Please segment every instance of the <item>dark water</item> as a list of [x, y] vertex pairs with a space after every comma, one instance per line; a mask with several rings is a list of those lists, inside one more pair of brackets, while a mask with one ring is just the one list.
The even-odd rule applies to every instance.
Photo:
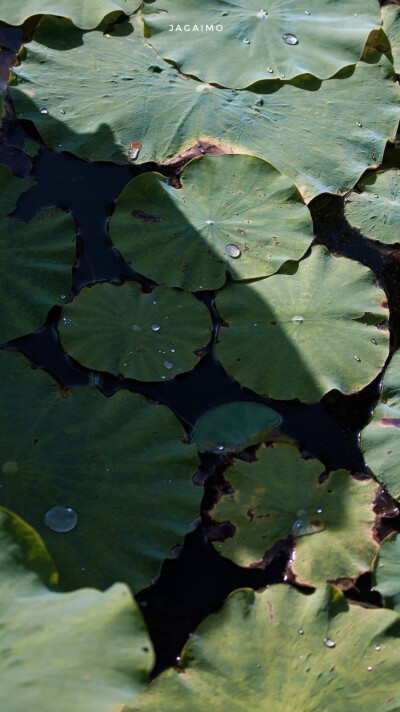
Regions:
[[[149, 280], [132, 270], [110, 243], [108, 225], [115, 201], [126, 184], [135, 176], [155, 168], [155, 163], [129, 167], [84, 161], [67, 154], [45, 148], [31, 123], [17, 121], [9, 103], [0, 140], [0, 162], [8, 164], [17, 175], [34, 177], [39, 183], [21, 196], [15, 214], [19, 219], [28, 220], [43, 207], [56, 206], [71, 212], [76, 224], [78, 237], [77, 261], [73, 276], [73, 295], [84, 285], [100, 281], [131, 280], [139, 282], [146, 291], [154, 286]], [[143, 383], [102, 374], [101, 389], [108, 395], [121, 388], [128, 388], [158, 402], [167, 404], [177, 415], [189, 434], [199, 417], [212, 407], [233, 399], [250, 399], [268, 403], [283, 416], [282, 430], [298, 442], [304, 456], [318, 457], [328, 471], [342, 467], [356, 473], [365, 473], [365, 466], [359, 447], [359, 431], [368, 421], [379, 394], [381, 376], [360, 392], [349, 397], [333, 391], [317, 404], [305, 405], [295, 401], [279, 401], [261, 398], [229, 378], [215, 356], [215, 338], [219, 323], [212, 292], [198, 297], [207, 303], [213, 318], [214, 330], [207, 352], [192, 371], [167, 382]], [[157, 653], [156, 671], [174, 663], [187, 637], [205, 616], [219, 608], [228, 594], [238, 587], [262, 588], [270, 584], [286, 580], [286, 570], [292, 548], [291, 539], [277, 543], [264, 569], [243, 569], [219, 555], [205, 537], [201, 526], [186, 537], [185, 544], [175, 559], [166, 560], [156, 583], [138, 595]], [[321, 195], [309, 205], [314, 222], [315, 242], [326, 245], [332, 252], [358, 261], [374, 270], [386, 292], [390, 309], [390, 329], [392, 350], [400, 345], [400, 252], [398, 248], [378, 245], [352, 230], [344, 218], [344, 198], [339, 196]], [[65, 389], [89, 384], [90, 372], [64, 353], [58, 339], [57, 326], [60, 310], [54, 307], [41, 330], [10, 343], [9, 347], [21, 350], [35, 367], [46, 369]], [[0, 81], [5, 82], [16, 50], [22, 38], [21, 30], [0, 27]], [[206, 502], [212, 499], [215, 486], [223, 486], [224, 460], [217, 456], [203, 456], [202, 468]], [[369, 574], [364, 574], [347, 593], [353, 600], [380, 605], [380, 595], [372, 593]], [[24, 141], [27, 136], [38, 142], [39, 153], [33, 160], [23, 152]], [[385, 156], [385, 165], [400, 167], [399, 150], [390, 146]], [[383, 520], [386, 534], [390, 529], [400, 530], [399, 516]]]

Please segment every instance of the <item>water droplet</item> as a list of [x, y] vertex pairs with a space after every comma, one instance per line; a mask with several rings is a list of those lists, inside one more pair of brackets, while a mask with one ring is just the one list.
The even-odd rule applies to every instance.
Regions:
[[61, 294], [60, 297], [61, 300], [63, 300], [67, 297], [66, 296], [65, 294]]
[[296, 324], [302, 324], [304, 321], [304, 317], [300, 315], [296, 315], [292, 318], [292, 322]]
[[296, 519], [292, 527], [293, 536], [297, 537], [309, 535], [323, 531], [325, 528], [325, 524], [322, 518], [323, 517], [307, 516], [302, 515]]
[[354, 356], [354, 358], [357, 362], [361, 362], [361, 358], [358, 356]]
[[253, 327], [257, 327], [258, 325], [258, 323], [253, 323]]
[[261, 9], [260, 11], [256, 13], [256, 16], [261, 19], [265, 18], [268, 14], [269, 13], [264, 10], [265, 9]]
[[324, 645], [327, 647], [332, 648], [336, 645], [334, 641], [328, 638], [324, 638], [323, 641]]
[[215, 224], [213, 220], [207, 220], [206, 223], [208, 225], [213, 225]]
[[60, 112], [61, 114], [65, 115], [66, 113], [64, 109], [61, 109]]
[[151, 326], [151, 330], [155, 332], [158, 332], [160, 329], [160, 325], [155, 323], [154, 322]]
[[281, 78], [285, 78], [285, 75], [281, 73], [280, 76]]
[[54, 506], [46, 512], [44, 519], [45, 525], [55, 532], [64, 533], [71, 531], [77, 526], [78, 520], [78, 516], [75, 510], [69, 507], [59, 506]]
[[298, 44], [298, 40], [297, 37], [292, 34], [288, 33], [287, 33], [282, 36], [284, 41], [288, 44], [290, 45], [294, 45]]
[[356, 124], [358, 127], [362, 127], [362, 123], [358, 121], [357, 120]]
[[220, 451], [224, 450], [224, 446], [223, 445], [219, 445], [218, 447], [217, 445], [217, 449]]
[[273, 73], [273, 69], [271, 67], [267, 67], [267, 71], [270, 73]]
[[375, 648], [376, 651], [380, 651], [381, 649], [382, 648], [378, 645], [376, 645]]
[[320, 508], [316, 509], [316, 512], [319, 514], [323, 513], [322, 512], [322, 510], [323, 509]]
[[243, 43], [248, 44], [250, 44], [250, 40], [246, 38], [243, 40]]
[[132, 324], [132, 325], [131, 329], [136, 332], [142, 331], [141, 330], [141, 329], [140, 325], [136, 324]]
[[230, 244], [226, 245], [226, 251], [229, 256], [233, 258], [237, 258], [241, 256], [241, 251], [239, 247], [233, 244]]
[[309, 16], [311, 13], [310, 12], [306, 10], [305, 13], [305, 14]]
[[10, 476], [17, 474], [18, 470], [18, 463], [15, 461], [8, 461], [3, 464], [2, 469], [2, 473], [5, 475], [12, 475]]
[[373, 666], [367, 666], [367, 671], [372, 671], [373, 670]]
[[199, 93], [209, 93], [213, 90], [213, 86], [209, 84], [202, 84], [198, 86], [197, 85], [196, 91]]
[[257, 668], [261, 668], [261, 664], [258, 662], [257, 661], [256, 666]]
[[163, 364], [165, 368], [169, 370], [173, 368], [173, 364], [170, 362], [166, 360], [165, 362], [164, 360], [164, 364]]
[[44, 107], [43, 107], [39, 109], [39, 112], [42, 114], [48, 114], [48, 109]]
[[375, 345], [377, 345], [377, 341], [373, 338], [372, 337], [371, 342]]
[[304, 632], [302, 628], [299, 628], [298, 631], [299, 634], [302, 635], [303, 635]]

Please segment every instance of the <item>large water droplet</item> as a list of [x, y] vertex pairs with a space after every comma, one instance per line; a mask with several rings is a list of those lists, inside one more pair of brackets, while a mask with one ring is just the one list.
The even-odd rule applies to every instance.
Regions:
[[292, 532], [295, 537], [310, 535], [325, 530], [325, 524], [321, 516], [310, 516], [302, 515], [296, 519], [292, 527]]
[[71, 531], [77, 526], [78, 520], [78, 516], [76, 511], [70, 507], [58, 506], [54, 506], [46, 512], [44, 519], [45, 525], [55, 532], [64, 533]]
[[292, 318], [292, 322], [296, 324], [302, 324], [304, 321], [304, 317], [300, 315], [296, 315]]
[[2, 473], [5, 475], [13, 475], [17, 474], [18, 470], [18, 463], [15, 461], [8, 461], [3, 464], [2, 469]]
[[233, 258], [237, 258], [241, 256], [241, 251], [239, 247], [233, 244], [230, 244], [226, 245], [226, 251], [229, 256]]
[[44, 107], [43, 107], [39, 109], [39, 112], [42, 114], [48, 114], [48, 109]]
[[298, 40], [297, 37], [292, 34], [288, 33], [287, 33], [282, 36], [284, 41], [288, 44], [290, 45], [294, 45], [298, 44]]
[[155, 332], [159, 331], [160, 329], [160, 325], [155, 323], [154, 322], [151, 326], [151, 330]]
[[334, 641], [328, 638], [324, 638], [323, 641], [324, 645], [327, 647], [332, 648], [336, 645]]

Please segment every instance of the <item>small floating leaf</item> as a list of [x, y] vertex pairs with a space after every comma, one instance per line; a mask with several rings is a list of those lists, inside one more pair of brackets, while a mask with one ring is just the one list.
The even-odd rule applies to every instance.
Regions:
[[194, 432], [193, 439], [200, 452], [209, 451], [218, 453], [223, 450], [227, 453], [232, 452], [237, 452], [251, 445], [256, 444], [267, 438], [271, 434], [271, 430], [277, 427], [281, 421], [280, 415], [270, 408], [260, 403], [247, 401], [233, 401], [217, 407], [205, 414], [199, 421]]

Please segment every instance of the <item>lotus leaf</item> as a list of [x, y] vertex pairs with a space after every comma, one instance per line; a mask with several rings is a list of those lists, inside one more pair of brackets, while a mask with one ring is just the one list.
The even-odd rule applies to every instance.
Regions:
[[332, 473], [324, 483], [319, 484], [318, 478], [325, 468], [318, 460], [303, 460], [295, 446], [282, 443], [258, 449], [256, 463], [238, 461], [226, 471], [225, 476], [234, 489], [234, 495], [224, 496], [212, 512], [217, 521], [230, 521], [235, 527], [234, 536], [217, 545], [219, 552], [243, 566], [247, 566], [261, 559], [264, 553], [278, 540], [293, 534], [296, 544], [296, 554], [291, 567], [300, 582], [316, 586], [328, 579], [333, 580], [340, 577], [355, 577], [361, 572], [369, 569], [378, 546], [371, 536], [375, 518], [372, 506], [377, 484], [372, 480], [356, 481], [347, 471], [339, 470]]
[[386, 605], [400, 613], [400, 535], [391, 533], [383, 542], [376, 557], [374, 564], [373, 579], [373, 585], [381, 594], [385, 599]]
[[386, 371], [383, 382], [383, 388], [380, 400], [375, 409], [372, 419], [362, 432], [361, 443], [362, 449], [366, 463], [384, 487], [388, 489], [391, 495], [396, 499], [400, 499], [400, 473], [399, 469], [400, 445], [400, 352], [397, 352], [393, 357]]
[[28, 709], [44, 712], [54, 712], [55, 701], [58, 712], [105, 712], [122, 699], [130, 702], [143, 689], [151, 670], [153, 659], [152, 646], [139, 609], [126, 585], [116, 584], [104, 592], [88, 588], [68, 593], [51, 592], [38, 575], [38, 561], [42, 574], [45, 569], [54, 576], [54, 568], [41, 539], [25, 522], [3, 509], [0, 513], [0, 591], [2, 642], [0, 653], [0, 668], [2, 672], [2, 684], [0, 688], [0, 706], [6, 712], [24, 712]]
[[276, 271], [287, 259], [299, 259], [310, 245], [313, 238], [313, 228], [310, 214], [294, 184], [263, 160], [243, 155], [225, 155], [195, 159], [184, 169], [181, 180], [182, 188], [176, 189], [170, 186], [167, 180], [157, 173], [146, 173], [131, 181], [118, 198], [116, 210], [111, 219], [110, 232], [114, 244], [137, 271], [160, 283], [192, 290], [218, 288], [224, 284], [227, 268], [235, 280], [266, 276]]
[[27, 45], [21, 66], [13, 68], [17, 78], [12, 81], [10, 91], [19, 117], [33, 121], [46, 144], [69, 151], [81, 157], [123, 163], [131, 160], [164, 162], [199, 142], [218, 145], [226, 152], [245, 153], [264, 159], [291, 178], [307, 200], [324, 191], [337, 191], [352, 187], [367, 167], [381, 160], [388, 137], [395, 137], [399, 118], [398, 89], [393, 81], [393, 68], [389, 60], [375, 52], [368, 62], [362, 61], [323, 83], [311, 77], [303, 77], [292, 84], [280, 81], [263, 83], [255, 92], [223, 89], [200, 83], [179, 73], [159, 57], [144, 41], [139, 23], [119, 25], [108, 38], [98, 31], [82, 33], [64, 19], [44, 17], [39, 24], [32, 41]]
[[210, 451], [218, 454], [230, 452], [237, 452], [251, 445], [259, 443], [272, 434], [270, 432], [280, 424], [281, 418], [277, 412], [261, 403], [246, 401], [232, 401], [217, 407], [205, 414], [199, 421], [194, 432], [193, 439], [197, 446], [199, 451]]
[[378, 240], [387, 244], [392, 244], [400, 241], [400, 170], [394, 169], [371, 174], [360, 182], [358, 187], [362, 192], [352, 192], [346, 204], [345, 214], [349, 223], [363, 234], [371, 239]]
[[70, 18], [77, 27], [85, 29], [92, 29], [98, 26], [107, 15], [114, 13], [130, 15], [140, 6], [139, 0], [15, 0], [11, 3], [2, 3], [0, 7], [0, 20], [12, 25], [21, 25], [27, 19], [35, 15], [53, 15]]
[[211, 319], [207, 308], [193, 296], [184, 292], [157, 287], [150, 293], [143, 293], [137, 283], [129, 282], [122, 286], [102, 284], [84, 290], [69, 304], [64, 307], [59, 329], [62, 343], [69, 354], [88, 367], [146, 381], [155, 381], [173, 377], [182, 372], [189, 370], [198, 362], [200, 351], [210, 340]]
[[396, 72], [400, 72], [400, 8], [396, 5], [389, 4], [381, 8], [383, 24], [383, 28], [390, 41], [393, 61]]
[[75, 260], [75, 226], [72, 216], [57, 208], [53, 208], [41, 211], [27, 224], [18, 220], [6, 217], [15, 205], [19, 195], [33, 184], [32, 180], [13, 177], [8, 166], [0, 165], [0, 343], [7, 341], [34, 331], [42, 326], [51, 307], [65, 302], [70, 292], [72, 283], [72, 270]]
[[284, 3], [279, 0], [270, 0], [266, 4], [267, 10], [260, 9], [260, 0], [203, 0], [200, 8], [190, 0], [153, 0], [143, 4], [148, 40], [160, 56], [175, 63], [182, 73], [193, 75], [204, 81], [234, 88], [244, 88], [258, 81], [278, 77], [289, 79], [305, 73], [312, 74], [322, 79], [329, 78], [348, 65], [354, 64], [359, 60], [370, 32], [380, 25], [379, 8], [375, 0], [364, 0], [361, 6], [359, 0], [324, 0], [306, 5], [303, 0], [290, 0]]
[[221, 327], [216, 353], [229, 375], [258, 393], [279, 399], [297, 398], [304, 403], [318, 401], [324, 394], [333, 389], [348, 393], [357, 391], [372, 381], [383, 367], [388, 354], [389, 332], [375, 327], [388, 316], [388, 311], [381, 303], [385, 296], [383, 291], [376, 286], [376, 278], [370, 270], [351, 260], [331, 256], [324, 247], [317, 246], [312, 249], [311, 255], [299, 263], [295, 270], [282, 268], [277, 275], [245, 285], [230, 283], [219, 292], [216, 302], [220, 315], [229, 328]]
[[231, 594], [221, 611], [208, 617], [199, 627], [184, 647], [178, 669], [167, 671], [157, 678], [126, 712], [187, 712], [202, 712], [212, 699], [212, 707], [223, 712], [241, 712], [252, 709], [286, 712], [293, 709], [303, 712], [340, 712], [343, 708], [373, 712], [380, 708], [396, 712], [400, 709], [400, 686], [398, 682], [400, 619], [393, 611], [378, 609], [368, 610], [358, 606], [349, 606], [342, 593], [334, 587], [323, 586], [311, 595], [305, 596], [294, 588], [280, 584], [259, 593], [244, 588]]
[[[22, 356], [6, 350], [0, 354], [2, 367], [1, 408], [4, 414], [0, 438], [2, 481], [0, 503], [14, 511], [39, 532], [55, 561], [63, 588], [69, 589], [86, 585], [103, 588], [121, 580], [129, 583], [134, 590], [147, 586], [172, 547], [181, 543], [193, 520], [198, 516], [202, 491], [191, 484], [191, 477], [199, 465], [195, 446], [182, 444], [183, 430], [175, 416], [165, 406], [151, 405], [136, 394], [121, 390], [109, 399], [91, 387], [60, 393], [55, 383], [44, 371], [28, 369]], [[54, 512], [53, 507], [63, 508]]]

